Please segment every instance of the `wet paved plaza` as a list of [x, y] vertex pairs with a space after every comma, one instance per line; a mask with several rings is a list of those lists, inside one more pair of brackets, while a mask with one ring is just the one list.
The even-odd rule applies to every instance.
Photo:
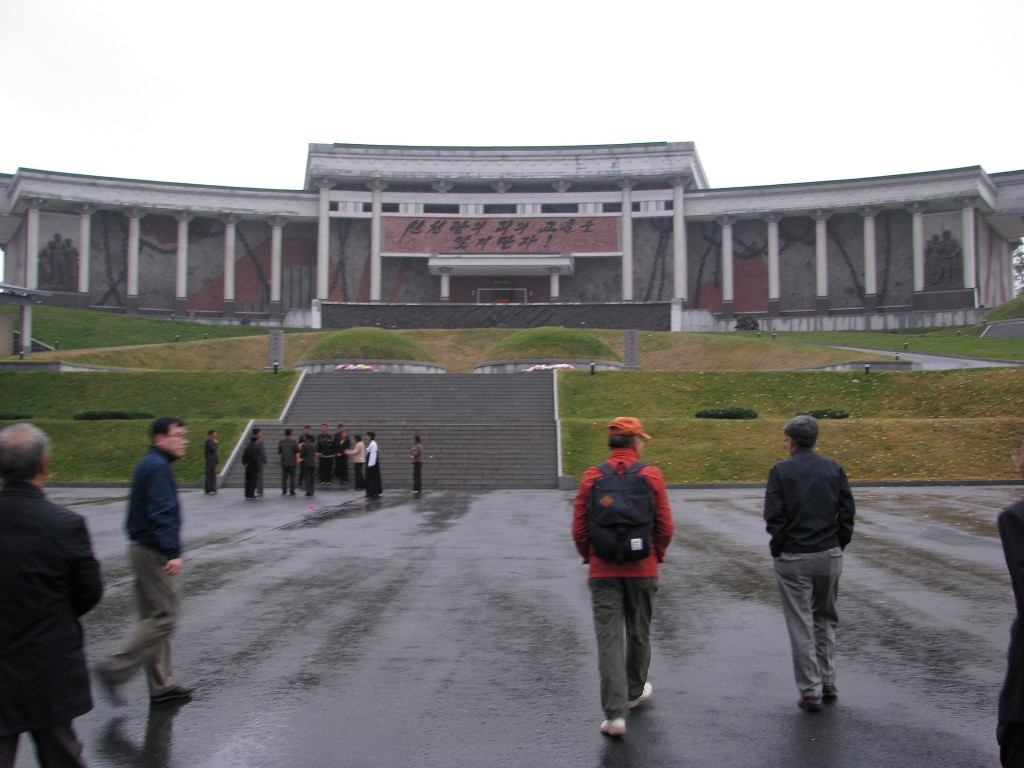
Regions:
[[[837, 703], [814, 716], [797, 709], [787, 641], [760, 512], [762, 489], [670, 489], [678, 532], [662, 570], [653, 633], [652, 702], [632, 715], [626, 740], [610, 740], [597, 733], [601, 715], [586, 575], [569, 538], [571, 491], [498, 491], [473, 495], [388, 493], [375, 503], [346, 491], [321, 492], [312, 500], [271, 494], [256, 502], [243, 501], [241, 488], [211, 496], [184, 489], [186, 557], [184, 615], [174, 643], [176, 676], [198, 692], [186, 706], [150, 708], [141, 676], [127, 684], [128, 706], [115, 709], [96, 694], [96, 709], [75, 722], [91, 766], [202, 767], [482, 766], [674, 766], [851, 766], [997, 766], [994, 717], [1014, 604], [994, 523], [997, 510], [1022, 494], [1020, 486], [1004, 486], [855, 488], [859, 518], [841, 584]], [[123, 489], [48, 488], [49, 497], [87, 515], [107, 594], [86, 621], [90, 661], [98, 660], [129, 631], [134, 613], [122, 526], [125, 501]], [[35, 765], [29, 743], [23, 740], [17, 768]]]

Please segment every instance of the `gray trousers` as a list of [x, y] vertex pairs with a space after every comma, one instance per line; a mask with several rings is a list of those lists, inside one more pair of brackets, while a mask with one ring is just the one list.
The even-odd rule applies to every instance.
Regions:
[[593, 613], [597, 642], [602, 707], [607, 719], [625, 718], [628, 713], [628, 703], [642, 694], [647, 677], [651, 654], [649, 638], [654, 596], [657, 590], [657, 579], [652, 577], [642, 578], [596, 578], [587, 580], [591, 591]]
[[155, 696], [174, 688], [177, 684], [172, 676], [170, 639], [177, 622], [181, 597], [179, 578], [164, 571], [166, 559], [163, 554], [142, 545], [130, 544], [129, 557], [136, 574], [135, 589], [139, 620], [135, 629], [119, 650], [107, 658], [105, 667], [115, 682], [120, 683], [130, 678], [141, 668], [145, 670], [150, 695]]
[[822, 683], [835, 683], [834, 651], [835, 647], [835, 632], [838, 621], [836, 606], [839, 580], [842, 570], [842, 549], [836, 548], [814, 553], [783, 553], [773, 561], [790, 641], [795, 680], [801, 696], [821, 697]]

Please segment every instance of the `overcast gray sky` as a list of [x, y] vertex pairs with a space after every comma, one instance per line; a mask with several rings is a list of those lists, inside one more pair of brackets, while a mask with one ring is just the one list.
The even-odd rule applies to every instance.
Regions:
[[120, 177], [271, 188], [301, 188], [309, 142], [427, 145], [539, 145], [694, 141], [712, 186], [741, 186], [890, 174], [980, 165], [990, 172], [1023, 169], [1024, 3], [1020, 0], [900, 0], [737, 2], [723, 0], [609, 3], [519, 0], [513, 3], [456, 0], [365, 2], [338, 0], [0, 0], [0, 172], [15, 173], [19, 167]]

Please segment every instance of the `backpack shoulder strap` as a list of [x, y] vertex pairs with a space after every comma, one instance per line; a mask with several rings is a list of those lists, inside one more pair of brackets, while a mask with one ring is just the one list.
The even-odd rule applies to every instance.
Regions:
[[607, 461], [595, 466], [604, 476], [609, 476], [615, 473], [614, 469], [610, 462]]

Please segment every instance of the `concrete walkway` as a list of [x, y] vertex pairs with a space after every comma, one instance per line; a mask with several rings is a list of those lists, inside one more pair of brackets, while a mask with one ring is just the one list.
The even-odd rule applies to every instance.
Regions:
[[854, 351], [896, 356], [897, 352], [900, 360], [911, 361], [913, 370], [941, 370], [971, 368], [1000, 367], [1017, 367], [1023, 364], [1017, 361], [981, 358], [974, 358], [935, 354], [918, 353], [907, 351], [865, 347], [856, 347], [841, 345], [828, 345], [836, 348]]
[[[1014, 604], [994, 524], [997, 510], [1020, 495], [1017, 486], [857, 488], [858, 526], [845, 560], [840, 602], [838, 702], [815, 716], [797, 709], [787, 640], [761, 521], [761, 489], [670, 489], [678, 531], [662, 573], [653, 633], [652, 702], [632, 715], [625, 741], [601, 737], [596, 663], [586, 578], [569, 538], [571, 491], [493, 491], [472, 496], [429, 490], [420, 498], [395, 491], [372, 503], [351, 492], [318, 493], [312, 506], [303, 496], [244, 501], [238, 489], [211, 496], [184, 490], [186, 522], [185, 614], [174, 644], [176, 674], [198, 690], [185, 706], [149, 709], [142, 678], [127, 684], [128, 706], [115, 709], [104, 701], [76, 723], [92, 768], [138, 766], [148, 768], [266, 768], [563, 766], [724, 767], [996, 766], [995, 710]], [[50, 497], [87, 515], [106, 583], [105, 599], [86, 620], [89, 658], [99, 660], [130, 630], [134, 610], [123, 535], [124, 492], [112, 489], [52, 488]], [[34, 766], [30, 747], [23, 742], [17, 768]]]

